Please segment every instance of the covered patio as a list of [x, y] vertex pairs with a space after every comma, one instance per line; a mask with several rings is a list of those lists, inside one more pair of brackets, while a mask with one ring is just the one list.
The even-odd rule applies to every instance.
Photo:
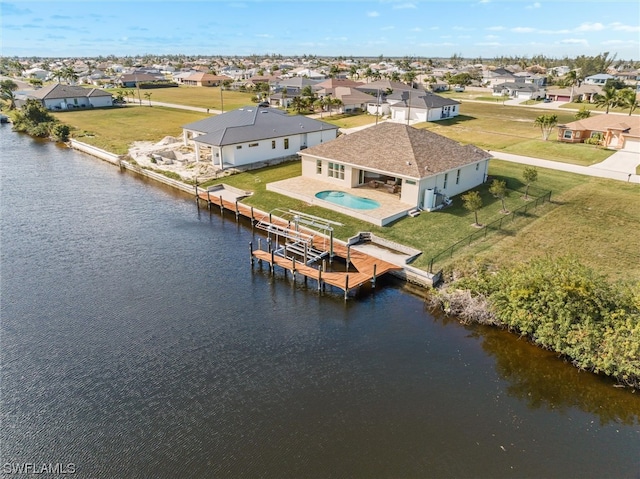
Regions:
[[[384, 226], [407, 215], [415, 206], [400, 201], [398, 194], [390, 194], [386, 188], [373, 188], [366, 186], [355, 188], [350, 188], [306, 177], [300, 176], [267, 184], [267, 190], [303, 201], [307, 203], [345, 214], [379, 226]], [[338, 191], [378, 202], [380, 206], [374, 209], [360, 210], [339, 205], [316, 197], [317, 193], [328, 190]]]

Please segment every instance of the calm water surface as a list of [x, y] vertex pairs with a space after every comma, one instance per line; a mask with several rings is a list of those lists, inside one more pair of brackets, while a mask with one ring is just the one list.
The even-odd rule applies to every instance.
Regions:
[[640, 395], [612, 387], [609, 382], [578, 371], [510, 335], [489, 329], [467, 327], [429, 315], [421, 298], [388, 279], [373, 295], [366, 291], [344, 302], [340, 291], [318, 294], [312, 281], [308, 286], [248, 264], [251, 229], [228, 216], [197, 209], [192, 199], [140, 179], [92, 157], [19, 135], [1, 127], [1, 438], [0, 463], [74, 463], [79, 478], [167, 478], [190, 477], [241, 478], [357, 478], [640, 477]]

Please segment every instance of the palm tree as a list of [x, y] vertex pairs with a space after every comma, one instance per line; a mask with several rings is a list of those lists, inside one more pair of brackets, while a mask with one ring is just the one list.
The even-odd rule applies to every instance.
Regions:
[[150, 108], [152, 106], [150, 98], [151, 98], [152, 92], [145, 92], [144, 95], [144, 97], [148, 100]]
[[629, 116], [640, 106], [637, 97], [636, 92], [631, 88], [625, 88], [625, 89], [618, 91], [619, 103], [617, 105], [625, 109], [628, 108], [629, 110]]
[[15, 101], [15, 94], [14, 92], [18, 89], [18, 85], [13, 81], [8, 79], [0, 81], [0, 98], [9, 102], [9, 109], [12, 110], [16, 108]]
[[557, 115], [553, 114], [548, 114], [536, 117], [533, 125], [540, 127], [542, 132], [543, 140], [547, 141], [553, 128], [557, 125], [558, 121]]
[[566, 84], [571, 87], [570, 99], [568, 100], [573, 103], [574, 95], [574, 87], [581, 82], [581, 81], [578, 74], [576, 70], [572, 70], [567, 73], [567, 74], [564, 79]]
[[594, 102], [597, 107], [606, 107], [606, 114], [608, 114], [610, 108], [618, 105], [620, 98], [616, 89], [611, 85], [602, 88], [603, 94], [599, 94], [595, 95]]
[[409, 70], [402, 75], [402, 78], [405, 83], [410, 86], [413, 87], [413, 82], [417, 75], [415, 71]]

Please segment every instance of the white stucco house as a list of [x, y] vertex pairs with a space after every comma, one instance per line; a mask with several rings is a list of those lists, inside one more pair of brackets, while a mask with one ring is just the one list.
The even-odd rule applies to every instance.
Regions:
[[406, 90], [402, 91], [394, 92], [386, 97], [386, 101], [389, 105], [391, 120], [399, 122], [419, 122], [436, 121], [453, 117], [458, 116], [460, 112], [460, 102], [449, 98], [445, 98], [430, 92], [422, 90]]
[[489, 153], [473, 145], [464, 145], [432, 132], [393, 122], [385, 122], [350, 134], [341, 136], [334, 140], [298, 152], [302, 160], [302, 176], [346, 188], [373, 187], [397, 196], [399, 202], [411, 207], [432, 211], [440, 206], [450, 197], [460, 194], [485, 182], [488, 172]]
[[197, 161], [210, 161], [220, 168], [237, 167], [265, 161], [284, 158], [295, 155], [298, 151], [336, 139], [338, 127], [334, 125], [300, 115], [290, 115], [278, 109], [254, 105], [244, 107], [183, 126], [183, 141], [186, 147], [190, 142], [194, 143]]
[[25, 94], [17, 96], [16, 101], [17, 106], [22, 106], [27, 99], [36, 99], [42, 102], [43, 106], [49, 110], [68, 110], [89, 108], [108, 107], [113, 106], [113, 101], [112, 94], [98, 88], [86, 88], [79, 86], [75, 86], [55, 83], [34, 91], [25, 92]]

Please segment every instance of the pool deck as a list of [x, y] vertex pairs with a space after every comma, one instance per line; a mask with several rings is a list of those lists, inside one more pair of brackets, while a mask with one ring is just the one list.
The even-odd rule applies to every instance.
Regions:
[[[367, 187], [353, 188], [342, 187], [338, 185], [300, 176], [267, 184], [267, 190], [271, 191], [303, 201], [307, 203], [345, 214], [379, 226], [384, 226], [400, 218], [406, 216], [407, 212], [412, 210], [415, 206], [399, 201], [399, 194], [394, 194]], [[377, 201], [381, 205], [377, 209], [359, 210], [338, 205], [315, 197], [316, 192], [331, 190], [343, 192]]]

